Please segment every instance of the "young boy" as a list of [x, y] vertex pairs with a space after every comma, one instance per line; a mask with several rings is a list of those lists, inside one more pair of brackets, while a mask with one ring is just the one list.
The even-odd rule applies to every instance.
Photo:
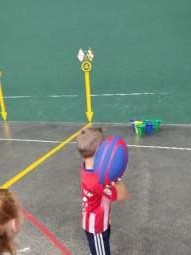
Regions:
[[78, 151], [84, 160], [82, 165], [81, 174], [82, 205], [82, 226], [86, 234], [90, 250], [92, 255], [110, 255], [110, 215], [111, 201], [124, 200], [128, 198], [128, 192], [126, 187], [121, 180], [106, 186], [98, 183], [98, 177], [93, 173], [94, 155], [99, 145], [104, 139], [103, 133], [101, 128], [86, 128], [78, 135], [77, 140]]

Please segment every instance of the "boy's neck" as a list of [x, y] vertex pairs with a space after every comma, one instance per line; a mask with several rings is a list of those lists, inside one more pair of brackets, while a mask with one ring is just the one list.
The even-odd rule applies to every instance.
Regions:
[[88, 169], [93, 169], [94, 161], [94, 157], [89, 157], [91, 158], [86, 158], [85, 161], [85, 168]]

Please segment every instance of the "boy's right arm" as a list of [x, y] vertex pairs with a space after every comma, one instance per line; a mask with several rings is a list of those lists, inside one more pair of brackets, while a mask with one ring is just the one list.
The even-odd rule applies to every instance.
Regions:
[[117, 192], [117, 199], [118, 201], [122, 201], [128, 199], [129, 197], [129, 193], [125, 184], [120, 180], [111, 184], [115, 187], [115, 188]]

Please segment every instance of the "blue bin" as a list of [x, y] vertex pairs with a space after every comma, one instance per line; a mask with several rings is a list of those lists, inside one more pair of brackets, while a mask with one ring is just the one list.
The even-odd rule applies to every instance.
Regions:
[[147, 122], [145, 127], [145, 131], [147, 135], [152, 135], [153, 131], [153, 124], [151, 122]]

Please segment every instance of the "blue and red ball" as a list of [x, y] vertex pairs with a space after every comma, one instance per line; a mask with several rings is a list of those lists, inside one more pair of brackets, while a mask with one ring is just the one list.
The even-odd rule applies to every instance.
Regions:
[[104, 184], [109, 184], [114, 181], [115, 181], [122, 176], [127, 166], [128, 160], [128, 151], [127, 146], [124, 140], [124, 139], [119, 136], [109, 136], [100, 144], [95, 154], [94, 163], [94, 171], [98, 178], [99, 183]]

